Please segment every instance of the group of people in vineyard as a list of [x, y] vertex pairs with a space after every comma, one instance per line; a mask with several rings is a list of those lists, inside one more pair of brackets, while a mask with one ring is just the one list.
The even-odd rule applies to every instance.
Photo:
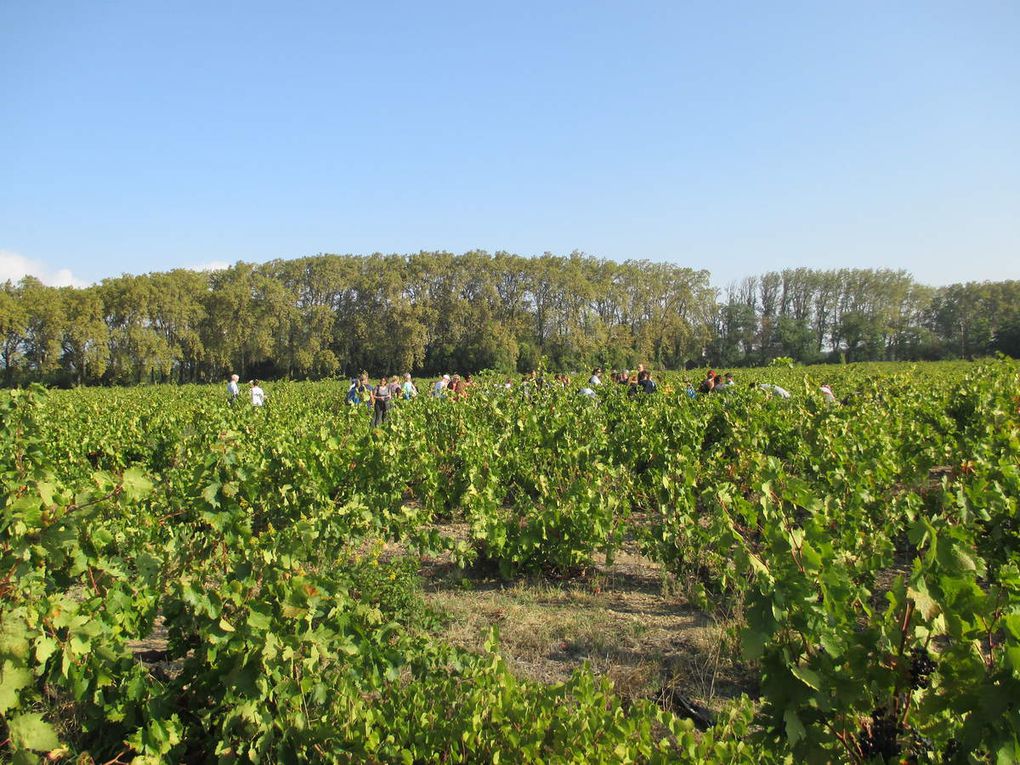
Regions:
[[[367, 373], [362, 373], [359, 377], [351, 378], [345, 399], [348, 404], [354, 406], [362, 405], [372, 409], [374, 428], [386, 423], [394, 403], [401, 400], [412, 400], [420, 394], [409, 372], [401, 376], [381, 377], [373, 386]], [[657, 393], [658, 385], [644, 364], [639, 364], [636, 370], [612, 370], [606, 380], [627, 387], [627, 396]], [[466, 399], [474, 383], [471, 375], [444, 374], [432, 384], [430, 394], [434, 398]], [[710, 368], [697, 389], [687, 379], [682, 382], [686, 395], [693, 399], [699, 395], [720, 394], [736, 386], [732, 373], [719, 374]], [[521, 375], [519, 388], [529, 401], [533, 392], [541, 391], [547, 384], [543, 376], [534, 371]], [[579, 395], [595, 399], [603, 382], [604, 370], [596, 366], [584, 386], [579, 389]], [[783, 399], [791, 398], [790, 392], [776, 384], [753, 382], [750, 387]], [[256, 379], [249, 382], [251, 402], [254, 407], [263, 407], [268, 397]], [[240, 396], [239, 375], [232, 374], [227, 386], [228, 403], [234, 406]], [[570, 387], [570, 377], [565, 374], [556, 374], [551, 384], [564, 388]], [[820, 391], [827, 402], [835, 403], [836, 399], [829, 385], [821, 385]], [[508, 377], [502, 387], [508, 391], [514, 387], [512, 380]]]
[[388, 379], [384, 376], [380, 377], [376, 385], [371, 385], [367, 373], [363, 373], [360, 377], [351, 379], [346, 396], [346, 402], [353, 406], [363, 405], [373, 410], [373, 427], [379, 426], [386, 422], [393, 405], [397, 400], [411, 400], [417, 397], [419, 393], [409, 373], [405, 373], [402, 380], [397, 374]]
[[[259, 380], [254, 379], [249, 382], [250, 396], [252, 405], [256, 407], [261, 407], [265, 404], [266, 398], [266, 393], [260, 385]], [[228, 402], [231, 405], [235, 405], [240, 396], [239, 375], [232, 374], [227, 386]]]
[[[650, 371], [645, 368], [644, 364], [639, 364], [637, 370], [612, 370], [608, 378], [611, 382], [627, 387], [627, 394], [632, 397], [641, 394], [652, 394], [658, 392], [658, 385], [652, 378]], [[587, 384], [578, 391], [580, 395], [592, 398], [597, 395], [597, 390], [603, 383], [602, 379], [604, 372], [603, 368], [596, 367], [589, 378]], [[564, 375], [564, 379], [569, 383], [569, 379]]]
[[466, 375], [462, 377], [458, 374], [451, 375], [445, 374], [432, 385], [431, 394], [433, 398], [451, 398], [461, 399], [466, 398], [470, 388], [475, 384], [471, 375]]

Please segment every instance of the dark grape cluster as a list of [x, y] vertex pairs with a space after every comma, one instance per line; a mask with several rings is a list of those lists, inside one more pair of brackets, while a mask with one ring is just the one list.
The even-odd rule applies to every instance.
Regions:
[[960, 744], [959, 740], [955, 738], [951, 738], [947, 743], [944, 750], [944, 762], [951, 762], [955, 761], [960, 752]]
[[905, 749], [907, 753], [901, 758], [901, 763], [917, 763], [923, 758], [926, 762], [931, 760], [931, 754], [937, 751], [933, 740], [929, 737], [922, 735], [918, 730], [909, 730], [908, 740]]
[[899, 755], [901, 750], [897, 735], [898, 731], [897, 721], [894, 715], [884, 710], [875, 710], [872, 714], [870, 723], [862, 734], [860, 742], [862, 753], [868, 758], [879, 756], [884, 760]]
[[926, 650], [922, 648], [915, 648], [911, 653], [910, 677], [912, 689], [927, 688], [930, 684], [930, 675], [935, 669], [936, 665]]

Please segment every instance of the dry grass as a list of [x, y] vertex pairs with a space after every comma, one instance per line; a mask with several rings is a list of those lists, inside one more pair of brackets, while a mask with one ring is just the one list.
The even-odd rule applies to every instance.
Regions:
[[540, 578], [507, 584], [483, 573], [431, 566], [426, 571], [426, 593], [432, 607], [447, 617], [441, 636], [455, 645], [480, 652], [492, 626], [499, 629], [502, 655], [518, 676], [542, 682], [562, 681], [584, 663], [611, 681], [624, 699], [653, 698], [666, 705], [690, 701], [715, 711], [729, 698], [752, 688], [753, 678], [735, 658], [737, 651], [729, 626], [673, 597], [664, 597], [660, 568], [631, 550], [618, 554], [612, 567], [601, 566], [563, 583]]

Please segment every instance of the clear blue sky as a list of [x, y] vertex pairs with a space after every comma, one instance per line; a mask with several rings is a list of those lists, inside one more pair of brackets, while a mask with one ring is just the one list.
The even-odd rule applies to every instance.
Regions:
[[90, 281], [121, 273], [332, 252], [503, 249], [527, 255], [578, 250], [603, 258], [666, 260], [712, 270], [715, 284], [785, 266], [906, 268], [931, 285], [971, 279], [1020, 278], [1020, 2], [573, 2], [52, 2], [5, 0], [0, 5], [0, 270], [35, 269], [54, 279]]

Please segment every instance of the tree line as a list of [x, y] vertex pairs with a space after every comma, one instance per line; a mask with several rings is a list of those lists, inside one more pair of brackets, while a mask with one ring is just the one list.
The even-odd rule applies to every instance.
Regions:
[[800, 362], [964, 358], [1000, 352], [1020, 357], [1020, 281], [970, 283], [934, 288], [919, 284], [905, 271], [861, 269], [773, 271], [736, 282], [721, 293], [710, 285], [710, 272], [667, 263], [606, 261], [584, 255], [527, 257], [474, 251], [461, 255], [429, 251], [410, 255], [325, 255], [257, 264], [241, 263], [212, 273], [183, 270], [112, 278], [85, 288], [50, 288], [31, 276], [0, 286], [0, 372], [5, 386], [41, 381], [59, 385], [218, 381], [233, 370], [246, 378], [317, 378], [362, 371], [427, 374], [492, 368], [508, 372], [545, 367], [556, 370], [633, 366], [639, 360], [667, 370], [700, 365], [755, 365], [785, 356]]

